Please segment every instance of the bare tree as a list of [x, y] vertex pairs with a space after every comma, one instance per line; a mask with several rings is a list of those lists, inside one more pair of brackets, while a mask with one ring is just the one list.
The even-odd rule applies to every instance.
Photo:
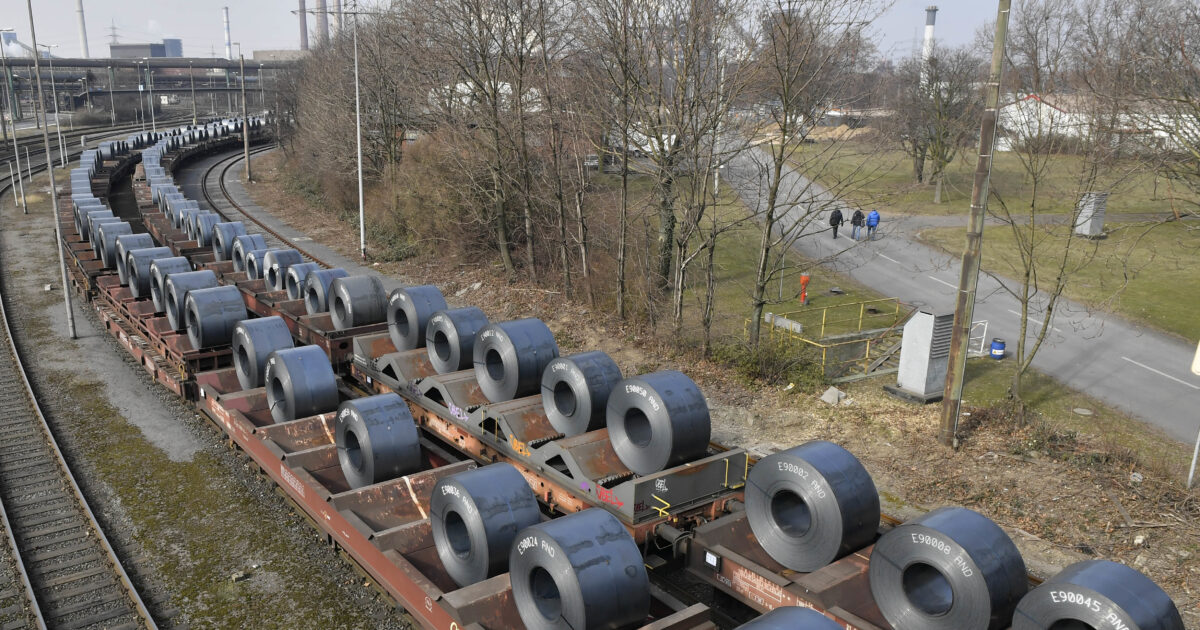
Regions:
[[828, 188], [816, 185], [813, 181], [844, 145], [837, 141], [821, 146], [810, 144], [809, 136], [833, 106], [857, 98], [846, 80], [868, 56], [862, 29], [880, 10], [879, 4], [852, 0], [829, 2], [822, 0], [771, 0], [758, 16], [759, 30], [756, 35], [755, 80], [748, 96], [765, 115], [760, 119], [761, 149], [744, 152], [741, 170], [749, 172], [747, 185], [759, 190], [759, 203], [751, 210], [761, 229], [754, 284], [750, 291], [751, 317], [749, 335], [752, 344], [758, 345], [764, 308], [770, 301], [766, 288], [788, 270], [787, 253], [827, 207], [845, 190], [847, 182], [827, 182]]
[[950, 49], [935, 46], [929, 58], [911, 57], [902, 62], [893, 77], [895, 117], [888, 128], [913, 160], [914, 179], [919, 182], [926, 180], [925, 169], [929, 169], [928, 180], [935, 185], [934, 203], [940, 203], [945, 170], [962, 148], [970, 145], [981, 108], [977, 86], [981, 77], [982, 61], [970, 47]]

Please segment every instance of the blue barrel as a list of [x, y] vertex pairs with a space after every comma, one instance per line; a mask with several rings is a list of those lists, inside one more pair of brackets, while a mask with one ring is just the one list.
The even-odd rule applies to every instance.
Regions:
[[990, 355], [993, 359], [1000, 360], [1004, 358], [1006, 345], [1004, 340], [1000, 338], [994, 338], [991, 343], [990, 350]]

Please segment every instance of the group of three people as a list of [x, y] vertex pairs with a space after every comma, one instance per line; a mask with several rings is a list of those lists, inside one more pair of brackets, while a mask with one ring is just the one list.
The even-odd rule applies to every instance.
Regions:
[[[868, 240], [874, 240], [875, 234], [880, 220], [880, 216], [877, 210], [872, 209], [868, 215], [864, 215], [861, 209], [856, 209], [850, 220], [852, 227], [852, 237], [855, 241], [860, 240], [862, 227], [866, 224], [867, 230], [867, 236]], [[840, 209], [835, 208], [830, 215], [830, 222], [834, 239], [838, 238], [838, 229], [844, 222], [843, 214]]]

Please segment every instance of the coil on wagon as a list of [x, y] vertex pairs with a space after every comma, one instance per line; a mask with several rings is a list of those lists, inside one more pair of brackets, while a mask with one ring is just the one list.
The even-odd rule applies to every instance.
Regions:
[[115, 216], [111, 210], [104, 209], [102, 210], [92, 210], [87, 212], [82, 219], [81, 231], [80, 233], [83, 239], [91, 243], [94, 249], [95, 234], [94, 231], [97, 226], [94, 222], [110, 219], [121, 220]]
[[186, 327], [185, 311], [186, 299], [188, 292], [199, 289], [213, 288], [219, 285], [215, 273], [210, 270], [203, 270], [169, 274], [166, 278], [164, 284], [164, 291], [165, 301], [164, 308], [171, 329], [180, 331]]
[[509, 555], [509, 569], [514, 601], [524, 625], [531, 630], [556, 630], [566, 628], [621, 628], [643, 621], [648, 614], [650, 602], [648, 577], [641, 552], [630, 534], [614, 515], [601, 508], [591, 508], [528, 527], [518, 533]]
[[711, 423], [707, 402], [695, 382], [681, 372], [668, 370], [625, 379], [620, 381], [609, 397], [606, 412], [606, 420], [611, 442], [621, 462], [632, 471], [641, 475], [648, 475], [691, 460], [705, 454], [711, 434]]
[[381, 279], [376, 275], [354, 276], [350, 275], [332, 280], [329, 289], [329, 310], [334, 328], [340, 330], [386, 321], [387, 296]]
[[518, 320], [490, 324], [482, 328], [476, 336], [472, 352], [475, 375], [480, 389], [491, 402], [501, 402], [538, 393], [542, 375], [550, 361], [558, 357], [558, 347], [553, 334], [542, 320], [533, 317]]
[[430, 363], [439, 375], [467, 369], [472, 366], [474, 341], [479, 330], [488, 325], [488, 318], [482, 311], [474, 306], [440, 311], [431, 317], [426, 328], [426, 346]]
[[745, 624], [739, 626], [734, 630], [842, 630], [843, 627], [826, 616], [811, 609], [797, 606], [786, 606], [777, 608]]
[[273, 249], [267, 248], [260, 248], [245, 253], [244, 262], [248, 279], [254, 280], [261, 279], [265, 279], [263, 275], [265, 270], [264, 257]]
[[1158, 585], [1137, 570], [1116, 562], [1096, 559], [1075, 563], [1029, 592], [1018, 604], [1013, 619], [1012, 630], [1043, 630], [1047, 628], [1121, 628], [1129, 630], [1183, 630], [1185, 626], [1174, 602]]
[[241, 234], [234, 237], [231, 255], [235, 271], [246, 271], [246, 256], [249, 252], [260, 249], [266, 249], [266, 243], [264, 237], [259, 234]]
[[760, 545], [775, 560], [787, 568], [798, 572], [812, 572], [870, 543], [878, 528], [881, 514], [879, 495], [870, 475], [857, 458], [845, 449], [828, 441], [813, 441], [763, 458], [750, 470], [745, 491], [745, 507], [749, 524]]
[[303, 286], [308, 274], [313, 271], [321, 269], [320, 264], [313, 262], [306, 262], [288, 266], [283, 285], [289, 299], [295, 300], [303, 298]]
[[238, 221], [217, 223], [213, 227], [212, 250], [217, 261], [232, 260], [234, 240], [237, 236], [241, 236], [246, 234], [245, 228], [242, 222]]
[[569, 437], [604, 428], [606, 421], [605, 409], [612, 390], [622, 378], [619, 368], [609, 355], [600, 351], [592, 351], [554, 359], [547, 365], [541, 380], [543, 407], [552, 426], [559, 432]]
[[151, 264], [157, 260], [172, 257], [173, 253], [169, 247], [147, 247], [149, 248], [131, 250], [127, 256], [126, 267], [128, 278], [128, 284], [133, 298], [142, 298], [150, 296], [151, 276], [150, 270]]
[[164, 312], [166, 308], [166, 279], [172, 274], [191, 272], [191, 265], [187, 258], [181, 257], [167, 257], [157, 259], [152, 261], [150, 267], [151, 284], [150, 289], [152, 301], [156, 312]]
[[916, 628], [932, 630], [998, 630], [1009, 627], [1015, 607], [1028, 588], [1025, 566], [1018, 549], [1002, 529], [989, 519], [966, 508], [946, 507], [937, 509], [899, 525], [886, 533], [876, 543], [869, 561], [868, 576], [871, 591], [881, 612], [893, 627], [900, 629]]
[[97, 253], [100, 257], [104, 267], [115, 269], [116, 265], [116, 240], [117, 236], [132, 234], [132, 227], [128, 222], [122, 221], [101, 223], [98, 230], [99, 237], [94, 243], [97, 247]]
[[518, 532], [540, 522], [541, 514], [535, 494], [519, 471], [510, 463], [497, 463], [443, 478], [434, 486], [430, 501], [430, 522], [437, 553], [446, 571], [459, 586], [465, 587], [507, 571], [510, 550]]
[[302, 296], [305, 302], [306, 314], [311, 315], [326, 312], [329, 307], [330, 286], [335, 279], [348, 276], [348, 272], [341, 268], [323, 269], [312, 271], [305, 277], [302, 292]]
[[413, 350], [425, 346], [428, 320], [437, 312], [448, 308], [444, 297], [439, 289], [432, 285], [419, 286], [395, 289], [389, 296], [387, 306], [387, 318], [389, 335], [397, 351]]
[[115, 265], [117, 270], [120, 284], [129, 285], [128, 256], [129, 251], [154, 247], [153, 237], [146, 233], [120, 235], [116, 237]]
[[273, 351], [295, 347], [292, 336], [285, 321], [279, 315], [254, 319], [245, 319], [237, 323], [234, 329], [232, 344], [233, 361], [236, 375], [243, 389], [252, 389], [263, 386], [265, 369], [268, 357]]
[[286, 290], [286, 276], [288, 268], [293, 265], [302, 263], [303, 259], [300, 253], [294, 249], [277, 249], [269, 252], [264, 256], [263, 265], [267, 286], [277, 291]]
[[268, 403], [273, 419], [278, 423], [337, 410], [339, 401], [337, 380], [328, 357], [319, 347], [313, 345], [277, 350], [268, 357], [264, 375]]
[[215, 226], [223, 220], [220, 216], [213, 212], [196, 215], [193, 239], [197, 241], [198, 246], [203, 247], [211, 247], [215, 230]]
[[225, 285], [216, 287], [189, 291], [185, 299], [185, 306], [187, 335], [195, 349], [230, 345], [236, 325], [247, 317], [247, 311], [240, 291], [236, 286]]
[[422, 469], [422, 457], [419, 433], [407, 403], [397, 394], [385, 393], [344, 401], [339, 407], [335, 422], [335, 442], [341, 469], [350, 487], [354, 489], [393, 479]]

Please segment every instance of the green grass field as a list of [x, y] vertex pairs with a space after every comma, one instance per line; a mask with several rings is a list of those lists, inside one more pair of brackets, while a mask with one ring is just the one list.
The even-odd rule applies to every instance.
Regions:
[[[1072, 246], [1071, 267], [1079, 267], [1070, 275], [1066, 290], [1067, 296], [1087, 305], [1111, 311], [1127, 318], [1182, 337], [1193, 342], [1200, 338], [1200, 317], [1197, 312], [1200, 287], [1200, 227], [1192, 223], [1176, 221], [1152, 226], [1138, 223], [1110, 225], [1111, 232], [1106, 239], [1095, 241], [1078, 241]], [[1020, 264], [1010, 227], [990, 227], [984, 231], [983, 264], [985, 269], [1010, 278], [1015, 277]], [[1052, 277], [1056, 271], [1054, 249], [1061, 252], [1067, 227], [1046, 228], [1045, 253], [1038, 258], [1038, 270], [1043, 277]], [[920, 234], [923, 241], [957, 252], [962, 246], [962, 228], [927, 229]], [[1089, 257], [1091, 261], [1081, 266], [1081, 262]]]
[[[918, 184], [913, 180], [911, 158], [900, 149], [856, 139], [833, 151], [828, 143], [804, 145], [797, 162], [810, 162], [806, 170], [822, 184], [844, 190], [848, 199], [864, 207], [878, 206], [882, 212], [909, 215], [942, 215], [965, 214], [968, 209], [976, 161], [975, 149], [962, 151], [947, 169], [941, 204], [933, 204], [934, 188], [928, 184]], [[1110, 190], [1108, 214], [1168, 213], [1174, 205], [1183, 209], [1185, 199], [1195, 201], [1177, 186], [1169, 186], [1166, 180], [1140, 169], [1132, 162], [1119, 163], [1091, 186], [1081, 186], [1079, 176], [1084, 166], [1080, 157], [1063, 155], [1055, 157], [1043, 181], [1038, 205], [1042, 213], [1071, 213], [1080, 192], [1085, 189]], [[996, 153], [991, 180], [991, 210], [999, 212], [1001, 201], [1015, 214], [1027, 209], [1031, 196], [1030, 180], [1016, 153]]]

